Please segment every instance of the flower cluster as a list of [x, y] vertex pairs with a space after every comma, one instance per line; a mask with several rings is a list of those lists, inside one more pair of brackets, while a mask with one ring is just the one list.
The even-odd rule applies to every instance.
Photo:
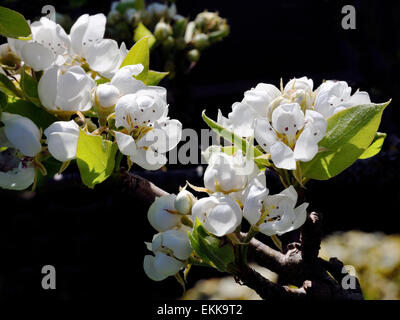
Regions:
[[[194, 223], [198, 220], [209, 233], [217, 237], [237, 238], [241, 228], [243, 217], [250, 223], [253, 234], [260, 232], [269, 236], [280, 235], [298, 228], [305, 222], [306, 216], [307, 202], [296, 207], [298, 198], [296, 190], [291, 186], [278, 194], [270, 195], [266, 183], [266, 178], [264, 172], [259, 172], [253, 161], [248, 159], [239, 151], [231, 155], [224, 153], [219, 147], [213, 146], [203, 153], [208, 162], [207, 168], [204, 174], [204, 188], [190, 186], [196, 190], [208, 193], [208, 196], [198, 200], [185, 188], [177, 195], [167, 195], [156, 199], [148, 211], [148, 219], [151, 225], [160, 233], [154, 236], [152, 245], [148, 245], [148, 249], [154, 253], [156, 257], [148, 255], [144, 260], [144, 268], [147, 275], [154, 280], [160, 280], [178, 273], [188, 262], [190, 257], [194, 258], [186, 232], [190, 233]], [[178, 256], [176, 252], [183, 252], [187, 254]]]
[[108, 26], [107, 31], [114, 37], [120, 39], [129, 43], [132, 39], [141, 37], [145, 35], [144, 30], [146, 30], [146, 35], [154, 35], [154, 47], [160, 47], [165, 60], [165, 70], [174, 74], [182, 63], [182, 57], [186, 57], [189, 62], [196, 63], [199, 59], [202, 51], [214, 43], [219, 41], [226, 37], [229, 33], [229, 26], [225, 19], [221, 18], [218, 13], [205, 11], [198, 14], [194, 20], [192, 21], [178, 14], [175, 3], [169, 5], [156, 2], [150, 4], [145, 8], [138, 7], [137, 2], [114, 1], [111, 6], [111, 10], [107, 17]]
[[[123, 42], [120, 47], [115, 40], [104, 38], [106, 18], [103, 14], [90, 15], [84, 14], [74, 23], [68, 35], [59, 24], [45, 17], [30, 24], [32, 35], [26, 40], [8, 38], [8, 43], [0, 45], [0, 57], [2, 78], [12, 89], [7, 97], [11, 113], [5, 112], [0, 113], [1, 128], [0, 153], [0, 187], [20, 190], [26, 188], [34, 182], [37, 167], [46, 174], [45, 168], [41, 163], [48, 153], [63, 164], [64, 168], [77, 157], [77, 148], [80, 132], [93, 136], [98, 136], [117, 144], [121, 153], [127, 156], [129, 165], [134, 163], [148, 170], [156, 170], [166, 164], [166, 158], [164, 154], [176, 146], [181, 138], [182, 125], [179, 121], [168, 118], [167, 91], [162, 87], [147, 84], [141, 75], [149, 71], [141, 63], [135, 64], [124, 63], [128, 52]], [[32, 114], [39, 111], [47, 113], [55, 121], [44, 127], [21, 115], [16, 115], [19, 111], [12, 108], [12, 103], [21, 100], [28, 103]]]
[[[312, 79], [304, 78], [293, 79], [279, 89], [272, 85], [261, 83], [245, 93], [242, 101], [234, 103], [227, 119], [219, 110], [217, 123], [203, 114], [203, 119], [217, 134], [229, 143], [223, 146], [212, 145], [202, 154], [208, 164], [204, 174], [204, 187], [189, 186], [197, 192], [207, 193], [206, 197], [197, 199], [184, 188], [177, 196], [169, 195], [156, 199], [148, 213], [149, 222], [160, 234], [155, 236], [152, 245], [147, 246], [156, 256], [145, 256], [144, 268], [147, 275], [155, 281], [174, 275], [182, 282], [179, 271], [186, 267], [185, 276], [191, 265], [206, 265], [234, 274], [247, 263], [247, 246], [258, 232], [270, 237], [281, 250], [281, 243], [278, 237], [301, 227], [306, 222], [308, 203], [299, 198], [299, 189], [303, 193], [304, 184], [311, 178], [323, 180], [338, 174], [359, 158], [372, 156], [377, 153], [375, 139], [382, 136], [376, 132], [378, 126], [367, 129], [372, 118], [378, 120], [386, 104], [372, 104], [368, 93], [357, 91], [351, 95], [351, 88], [343, 81], [327, 81], [314, 91]], [[267, 184], [265, 170], [270, 170], [280, 177], [284, 190], [277, 194], [270, 194]], [[314, 159], [313, 166], [304, 167], [304, 163]], [[165, 244], [160, 250], [160, 236]], [[176, 255], [183, 250], [187, 255]], [[244, 228], [246, 224], [250, 225], [249, 229]]]
[[318, 144], [323, 138], [326, 132], [328, 118], [340, 111], [354, 106], [371, 103], [368, 93], [358, 91], [351, 95], [351, 89], [345, 81], [326, 81], [313, 91], [313, 81], [305, 77], [293, 79], [280, 89], [270, 84], [260, 83], [254, 88], [245, 92], [243, 100], [233, 104], [231, 112], [226, 119], [219, 110], [218, 121], [222, 126], [230, 129], [240, 136], [245, 137], [254, 136], [262, 149], [269, 154], [274, 165], [278, 168], [289, 170], [296, 170], [298, 162], [307, 162], [313, 159], [319, 150]]

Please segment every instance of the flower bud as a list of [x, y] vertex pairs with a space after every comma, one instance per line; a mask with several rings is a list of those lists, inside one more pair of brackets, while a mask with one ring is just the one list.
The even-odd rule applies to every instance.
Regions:
[[157, 40], [162, 41], [168, 38], [168, 36], [172, 34], [172, 30], [171, 26], [163, 21], [159, 21], [155, 27], [155, 29], [154, 34], [157, 39]]
[[233, 232], [240, 224], [242, 219], [242, 212], [238, 204], [231, 197], [223, 195], [219, 195], [200, 199], [192, 208], [193, 217], [198, 219], [209, 232], [219, 237], [220, 237]]
[[126, 21], [130, 24], [132, 24], [135, 20], [136, 15], [137, 11], [133, 8], [131, 8], [127, 9], [124, 13], [124, 17]]
[[189, 60], [189, 61], [194, 62], [198, 62], [200, 58], [200, 51], [197, 49], [193, 49], [189, 51], [188, 50], [187, 56]]
[[206, 34], [202, 33], [198, 34], [196, 34], [193, 38], [193, 43], [194, 47], [200, 50], [202, 50], [206, 48], [209, 44], [208, 36]]
[[181, 217], [180, 215], [175, 213], [174, 200], [175, 202], [176, 195], [171, 194], [169, 195], [163, 196], [156, 199], [150, 207], [148, 213], [148, 219], [150, 223], [156, 230], [160, 232], [165, 231], [171, 229], [175, 227], [180, 223]]
[[174, 203], [175, 208], [179, 213], [184, 214], [189, 214], [191, 211], [193, 205], [196, 200], [193, 194], [186, 190], [183, 190], [178, 193]]
[[185, 33], [188, 22], [188, 19], [187, 19], [183, 17], [179, 16], [179, 18], [175, 23], [173, 28], [174, 34], [177, 37], [183, 37]]
[[122, 17], [122, 16], [119, 11], [115, 10], [111, 10], [108, 14], [107, 17], [107, 23], [111, 25], [117, 24]]
[[72, 160], [76, 158], [76, 154], [79, 135], [79, 127], [73, 119], [69, 121], [59, 121], [55, 122], [45, 129], [44, 133], [47, 138], [48, 149], [52, 156], [59, 161], [64, 162]]
[[110, 84], [101, 84], [97, 87], [96, 92], [96, 106], [97, 106], [101, 108], [106, 109], [114, 107], [117, 102], [120, 95], [120, 93], [118, 89], [114, 86]]

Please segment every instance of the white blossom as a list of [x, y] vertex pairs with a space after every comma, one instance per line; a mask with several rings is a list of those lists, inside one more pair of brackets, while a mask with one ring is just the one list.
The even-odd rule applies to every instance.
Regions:
[[152, 251], [155, 255], [145, 255], [143, 266], [146, 274], [149, 278], [155, 281], [159, 281], [163, 280], [169, 276], [173, 276], [186, 266], [185, 260], [187, 260], [193, 250], [191, 248], [187, 233], [177, 230], [169, 230], [158, 234], [153, 237], [152, 243], [148, 245], [148, 249]]
[[233, 155], [228, 155], [220, 150], [219, 149], [211, 152], [208, 159], [208, 165], [204, 175], [204, 185], [211, 192], [219, 192], [228, 193], [240, 191], [245, 187], [249, 179], [254, 173], [256, 169], [254, 162], [245, 158], [240, 150], [236, 151]]
[[8, 38], [8, 42], [12, 50], [23, 60], [25, 64], [32, 67], [36, 71], [44, 70], [51, 66], [54, 63], [62, 64], [70, 50], [70, 39], [62, 27], [46, 17], [42, 17], [39, 21], [34, 22], [30, 25], [32, 33], [32, 40], [28, 41]]
[[297, 191], [291, 186], [280, 193], [275, 195], [269, 195], [269, 191], [266, 185], [264, 173], [261, 173], [253, 179], [247, 188], [243, 210], [243, 216], [248, 220], [250, 224], [257, 227], [263, 233], [269, 236], [276, 234], [279, 235], [296, 229], [303, 225], [306, 219], [308, 203], [305, 203], [295, 208], [297, 201]]
[[129, 157], [131, 161], [148, 170], [157, 170], [167, 163], [167, 159], [165, 153], [171, 150], [181, 141], [182, 125], [178, 120], [167, 118], [168, 109], [166, 98], [165, 89], [160, 87], [149, 87], [140, 90], [133, 94], [128, 94], [119, 99], [116, 105], [115, 110], [116, 128], [123, 127], [126, 133], [115, 131], [116, 141], [121, 152]]
[[176, 210], [174, 205], [176, 197], [177, 196], [173, 194], [169, 194], [161, 197], [156, 198], [150, 207], [147, 216], [149, 221], [153, 228], [160, 232], [175, 228], [179, 225], [182, 217]]
[[94, 80], [86, 74], [84, 70], [79, 66], [68, 67], [54, 65], [46, 70], [40, 80], [38, 86], [38, 92], [41, 103], [50, 111], [68, 111], [72, 112], [81, 111], [86, 111], [90, 109], [92, 105], [91, 96], [91, 92], [95, 85]]
[[281, 105], [274, 110], [272, 114], [272, 124], [267, 119], [259, 118], [255, 120], [255, 137], [257, 141], [264, 150], [271, 155], [271, 159], [276, 167], [291, 170], [296, 170], [296, 161], [309, 161], [315, 156], [318, 151], [318, 143], [324, 136], [326, 131], [327, 125], [326, 121], [321, 114], [312, 110], [306, 110], [305, 115], [297, 103]]
[[72, 160], [76, 158], [77, 146], [79, 135], [79, 127], [74, 120], [69, 121], [59, 121], [55, 122], [48, 127], [44, 132], [44, 133], [47, 138], [48, 149], [52, 156], [59, 161], [64, 162]]
[[181, 214], [190, 214], [192, 207], [196, 200], [196, 199], [193, 194], [185, 189], [182, 189], [178, 194], [174, 202], [174, 206], [177, 211]]
[[23, 190], [27, 188], [33, 183], [35, 175], [35, 170], [33, 162], [33, 158], [41, 151], [40, 132], [36, 125], [29, 119], [19, 115], [2, 112], [0, 121], [5, 125], [0, 128], [0, 147], [6, 148], [0, 152], [0, 187], [7, 189], [18, 190]]
[[358, 105], [371, 103], [370, 97], [367, 92], [362, 92], [358, 91], [351, 95], [351, 89], [345, 81], [326, 81], [318, 88], [316, 92], [316, 96], [314, 105], [314, 109], [320, 113], [326, 118], [328, 118], [334, 114], [342, 110]]
[[242, 211], [237, 202], [230, 197], [225, 195], [216, 194], [212, 196], [200, 199], [193, 206], [192, 211], [192, 215], [194, 219], [198, 218], [205, 228], [206, 230], [215, 235], [220, 237], [233, 232], [240, 224], [242, 219]]

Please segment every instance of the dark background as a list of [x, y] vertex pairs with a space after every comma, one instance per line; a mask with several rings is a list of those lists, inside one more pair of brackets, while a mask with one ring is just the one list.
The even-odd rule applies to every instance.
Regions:
[[[207, 0], [195, 1], [183, 0], [177, 3], [179, 13], [194, 18], [202, 9], [217, 10], [231, 24], [231, 33], [228, 38], [206, 51], [190, 74], [182, 74], [173, 81], [165, 80], [161, 84], [168, 88], [171, 117], [179, 119], [186, 128], [207, 128], [201, 119], [201, 111], [207, 108], [207, 114], [215, 119], [219, 107], [226, 116], [233, 102], [241, 100], [244, 92], [260, 82], [272, 83], [278, 86], [281, 76], [285, 82], [294, 77], [309, 76], [317, 87], [323, 79], [338, 79], [347, 81], [353, 88], [368, 91], [373, 102], [393, 101], [384, 114], [380, 131], [388, 133], [383, 152], [372, 159], [359, 161], [342, 174], [326, 182], [311, 181], [305, 198], [312, 203], [311, 209], [324, 213], [326, 233], [342, 230], [382, 231], [388, 233], [398, 233], [400, 163], [399, 143], [400, 113], [399, 98], [400, 28], [399, 23], [400, 5], [398, 1], [249, 1]], [[143, 257], [146, 251], [143, 242], [151, 240], [154, 231], [147, 222], [145, 204], [126, 197], [106, 183], [91, 190], [81, 187], [73, 165], [62, 182], [51, 182], [34, 193], [20, 193], [0, 191], [0, 298], [58, 299], [75, 300], [125, 297], [138, 293], [142, 299], [173, 298], [181, 295], [181, 289], [173, 278], [157, 284], [147, 279], [142, 268]], [[84, 13], [108, 13], [110, 1], [35, 1], [27, 2], [6, 0], [0, 4], [21, 12], [28, 19], [39, 18], [42, 5], [53, 4], [59, 13], [69, 13], [74, 20]], [[201, 179], [186, 167], [171, 165], [166, 173], [138, 172], [169, 192], [175, 192], [188, 178], [194, 184], [201, 185]], [[41, 267], [47, 264], [55, 265], [57, 272], [57, 290], [44, 291], [41, 287]], [[347, 4], [355, 5], [357, 14], [357, 30], [343, 30], [341, 8]], [[195, 268], [189, 278], [190, 285], [200, 277], [218, 276], [217, 273]], [[158, 58], [154, 55], [150, 66], [157, 70]], [[281, 187], [271, 181], [271, 188], [279, 192]]]

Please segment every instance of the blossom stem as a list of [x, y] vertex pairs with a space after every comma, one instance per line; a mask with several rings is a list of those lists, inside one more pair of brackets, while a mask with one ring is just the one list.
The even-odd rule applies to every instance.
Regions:
[[243, 243], [240, 247], [240, 261], [241, 265], [246, 265], [247, 263], [247, 257], [248, 247], [251, 240], [259, 231], [259, 227], [255, 226], [252, 225], [249, 230], [249, 231], [246, 236]]

